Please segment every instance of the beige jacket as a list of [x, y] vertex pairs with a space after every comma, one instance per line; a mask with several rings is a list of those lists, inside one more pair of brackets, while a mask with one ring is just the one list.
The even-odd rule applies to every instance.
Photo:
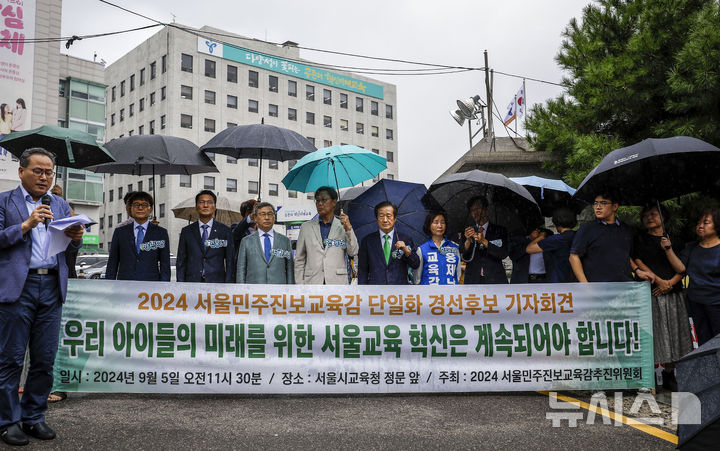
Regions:
[[338, 218], [334, 218], [328, 238], [328, 242], [324, 247], [322, 242], [319, 223], [319, 219], [310, 220], [301, 225], [296, 247], [294, 271], [296, 284], [326, 284], [330, 285], [349, 284], [346, 258], [356, 256], [359, 248], [358, 242], [353, 230], [346, 232]]

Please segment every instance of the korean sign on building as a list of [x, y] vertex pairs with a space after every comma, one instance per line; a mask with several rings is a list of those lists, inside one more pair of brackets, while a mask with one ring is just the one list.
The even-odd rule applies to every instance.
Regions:
[[642, 283], [615, 283], [543, 285], [379, 286], [334, 286], [206, 284], [88, 280], [71, 280], [63, 314], [55, 380], [56, 389], [69, 391], [195, 393], [355, 393], [617, 389], [653, 386], [653, 351], [649, 285]]

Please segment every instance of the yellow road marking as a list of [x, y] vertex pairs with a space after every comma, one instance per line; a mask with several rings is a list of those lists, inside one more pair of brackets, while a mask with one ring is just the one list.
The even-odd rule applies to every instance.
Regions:
[[[676, 445], [678, 444], [678, 436], [658, 428], [620, 414], [610, 410], [595, 406], [571, 397], [556, 393], [555, 398], [559, 400], [577, 405], [589, 411], [591, 411], [637, 429], [643, 432], [665, 440]], [[537, 392], [550, 397], [554, 397], [548, 391], [539, 391]]]

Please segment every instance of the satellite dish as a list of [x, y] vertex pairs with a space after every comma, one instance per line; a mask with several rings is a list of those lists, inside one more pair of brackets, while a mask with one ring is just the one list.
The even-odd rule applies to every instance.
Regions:
[[458, 109], [454, 111], [450, 110], [450, 114], [457, 123], [461, 126], [463, 126], [465, 119], [464, 114], [463, 116], [462, 112]]

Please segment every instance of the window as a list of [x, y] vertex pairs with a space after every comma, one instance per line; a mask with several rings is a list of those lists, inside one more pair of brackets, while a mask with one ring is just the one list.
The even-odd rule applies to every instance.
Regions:
[[234, 127], [238, 125], [239, 124], [235, 123], [228, 122], [226, 125], [227, 128]]
[[206, 104], [210, 104], [214, 105], [216, 102], [216, 94], [214, 91], [206, 90], [205, 89], [205, 93], [204, 100]]
[[215, 161], [215, 158], [216, 154], [212, 152], [205, 152], [205, 155], [210, 159], [214, 161]]
[[165, 174], [161, 174], [159, 178], [160, 178], [160, 188], [164, 188], [166, 185], [166, 176]]
[[106, 218], [102, 217], [99, 220], [99, 227], [101, 230], [104, 229], [104, 219]]
[[378, 116], [379, 114], [379, 106], [377, 101], [371, 101], [371, 115]]
[[192, 128], [192, 116], [190, 115], [185, 114], [181, 114], [181, 128], [193, 129]]
[[111, 126], [114, 126], [115, 124], [115, 122], [116, 116], [114, 112], [112, 115], [111, 113]]
[[131, 103], [129, 106], [129, 117], [133, 117], [134, 115], [134, 103]]
[[270, 196], [278, 196], [278, 184], [273, 183], [269, 183], [268, 187]]
[[149, 179], [148, 177], [148, 187], [149, 191], [153, 191], [155, 187], [154, 186], [154, 178], [150, 177]]
[[205, 62], [205, 76], [212, 78], [216, 78], [216, 62], [211, 60], [206, 59]]
[[163, 55], [161, 59], [161, 72], [164, 73], [167, 71], [167, 55]]
[[123, 79], [120, 84], [120, 97], [123, 97], [125, 94], [125, 82]]
[[258, 101], [249, 99], [248, 102], [248, 110], [249, 112], [258, 113], [259, 109], [259, 106]]
[[237, 179], [233, 179], [229, 178], [227, 179], [226, 180], [226, 191], [229, 192], [237, 192]]
[[122, 215], [123, 214], [119, 213], [118, 212], [116, 220], [118, 224], [122, 222]]
[[293, 81], [294, 80], [289, 80], [288, 83], [288, 96], [295, 97], [297, 97], [297, 82]]
[[109, 202], [113, 202], [114, 200], [114, 190], [110, 189], [108, 194], [109, 196]]
[[139, 110], [140, 112], [144, 111], [145, 107], [145, 98], [141, 98], [139, 101]]
[[160, 119], [160, 125], [161, 129], [165, 129], [166, 127], [166, 115], [162, 115]]
[[269, 91], [272, 92], [278, 92], [278, 88], [279, 86], [278, 82], [278, 78], [277, 76], [269, 75], [269, 80], [268, 78], [269, 84]]
[[161, 100], [165, 100], [166, 98], [166, 88], [164, 85], [161, 89]]
[[146, 70], [147, 69], [143, 68], [140, 70], [140, 74], [139, 85], [142, 86], [145, 84], [145, 76]]
[[[181, 85], [181, 98], [184, 99], [192, 100], [193, 96], [193, 87], [184, 85]], [[164, 94], [163, 97], [164, 99]]]
[[108, 215], [108, 227], [111, 228], [113, 227], [113, 219], [112, 215]]
[[386, 129], [386, 139], [391, 140], [393, 140], [393, 130], [391, 129]]
[[258, 159], [254, 158], [249, 158], [248, 161], [248, 166], [251, 167], [258, 167]]
[[137, 186], [137, 191], [143, 191], [143, 181], [138, 181]]
[[230, 108], [237, 109], [238, 107], [238, 101], [237, 96], [227, 95], [227, 107]]
[[248, 193], [251, 194], [258, 194], [258, 182], [256, 181], [249, 181], [248, 184]]
[[356, 123], [356, 133], [359, 134], [364, 134], [364, 125], [365, 124], [357, 122], [359, 123]]
[[392, 105], [386, 105], [386, 118], [391, 119], [393, 119], [393, 109]]
[[238, 70], [237, 66], [229, 65], [227, 67], [227, 80], [228, 82], [237, 83], [238, 79]]
[[135, 74], [132, 74], [130, 77], [130, 92], [133, 92], [135, 89]]
[[371, 126], [371, 136], [375, 137], [379, 137], [379, 128], [376, 126]]
[[394, 180], [394, 175], [389, 173], [385, 175], [385, 178], [389, 180]]
[[297, 191], [291, 190], [287, 192], [288, 196], [288, 198], [297, 198]]
[[160, 218], [164, 218], [165, 216], [165, 205], [166, 204], [163, 203], [159, 204], [159, 216]]
[[181, 71], [192, 73], [193, 71], [193, 56], [185, 54], [181, 54]]
[[348, 95], [344, 93], [340, 93], [340, 107], [346, 109], [348, 108]]
[[150, 64], [150, 78], [151, 80], [156, 78], [156, 63], [155, 61]]
[[386, 154], [386, 158], [387, 162], [394, 162], [394, 155], [392, 151], [387, 151]]
[[349, 127], [348, 120], [344, 119], [341, 119], [340, 122], [340, 129], [343, 131], [348, 131]]
[[155, 92], [151, 92], [149, 98], [150, 106], [153, 106], [156, 102], [156, 94]]
[[268, 107], [268, 115], [271, 117], [278, 117], [278, 106], [273, 104], [269, 104]]
[[226, 162], [229, 164], [237, 164], [237, 158], [230, 156], [226, 156]]
[[[113, 86], [111, 89], [111, 101], [114, 102], [116, 101], [116, 86]], [[63, 96], [60, 97], [64, 97], [64, 94]]]
[[307, 193], [307, 196], [306, 196], [308, 200], [313, 200], [314, 198], [314, 193]]
[[133, 136], [134, 132], [134, 130], [129, 130], [128, 132], [128, 136]]
[[306, 100], [313, 101], [314, 101], [315, 95], [315, 87], [312, 85], [306, 85]]
[[144, 126], [142, 125], [141, 124], [138, 128], [138, 133], [139, 135], [143, 135], [144, 133]]
[[258, 73], [257, 71], [249, 70], [249, 86], [252, 87], [257, 88], [259, 85], [259, 78]]
[[359, 112], [363, 112], [364, 110], [364, 106], [363, 108], [364, 103], [363, 98], [357, 97], [356, 98], [356, 111]]
[[123, 187], [119, 187], [118, 190], [118, 199], [122, 199], [123, 197]]
[[379, 154], [379, 149], [372, 149], [372, 152], [376, 154]]
[[288, 170], [292, 169], [294, 167], [298, 160], [292, 159], [287, 161], [288, 166]]
[[314, 137], [306, 137], [306, 139], [308, 139], [314, 147], [316, 141]]
[[315, 114], [311, 112], [306, 112], [306, 123], [309, 124], [314, 124], [315, 122]]
[[332, 128], [332, 117], [330, 116], [324, 116], [323, 119], [323, 123], [324, 127], [331, 128]]
[[127, 186], [128, 192], [132, 192], [133, 190], [133, 186], [132, 184], [128, 184]]
[[149, 122], [149, 134], [151, 135], [155, 134], [155, 121], [153, 120]]
[[192, 185], [192, 179], [190, 175], [186, 175], [182, 174], [179, 177], [179, 181], [180, 187], [191, 187]]
[[203, 189], [210, 190], [214, 190], [215, 188], [215, 177], [213, 176], [204, 176], [203, 179]]
[[207, 132], [215, 132], [215, 120], [213, 119], [206, 119], [208, 118], [204, 119], [204, 130]]
[[324, 140], [323, 145], [324, 147], [328, 147], [332, 146], [332, 141], [330, 140]]
[[120, 122], [124, 121], [124, 109], [121, 109], [119, 114], [119, 118]]
[[327, 105], [331, 105], [332, 103], [332, 94], [331, 90], [327, 89], [323, 89], [323, 103]]
[[293, 108], [288, 108], [288, 120], [295, 121], [297, 120], [297, 110]]
[[270, 159], [268, 162], [269, 169], [278, 169], [278, 160], [274, 160]]

